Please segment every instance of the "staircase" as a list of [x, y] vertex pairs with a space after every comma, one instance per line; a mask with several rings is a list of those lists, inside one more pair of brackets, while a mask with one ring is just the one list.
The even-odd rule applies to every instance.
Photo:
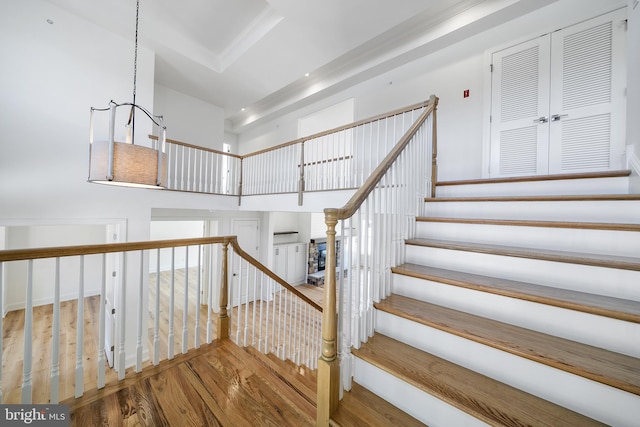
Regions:
[[640, 195], [627, 195], [629, 171], [611, 173], [439, 183], [436, 198], [426, 200], [426, 216], [417, 220], [417, 237], [406, 242], [406, 263], [393, 270], [392, 296], [376, 304], [375, 336], [355, 350], [354, 386], [367, 389], [429, 426], [486, 425], [518, 425], [581, 426], [592, 425], [637, 426], [640, 419]]

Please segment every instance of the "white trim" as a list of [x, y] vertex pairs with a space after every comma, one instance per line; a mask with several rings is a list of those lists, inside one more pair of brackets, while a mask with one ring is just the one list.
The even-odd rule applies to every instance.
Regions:
[[[54, 297], [46, 297], [44, 298], [33, 299], [33, 307], [34, 307], [52, 304], [54, 303]], [[77, 292], [68, 292], [60, 295], [60, 301], [62, 302], [74, 300], [78, 298]], [[25, 303], [23, 300], [22, 302], [14, 303], [6, 306], [6, 313], [16, 310], [20, 310], [25, 308]], [[98, 285], [97, 289], [84, 289], [84, 296], [85, 298], [94, 296], [98, 296], [100, 293], [100, 288]]]

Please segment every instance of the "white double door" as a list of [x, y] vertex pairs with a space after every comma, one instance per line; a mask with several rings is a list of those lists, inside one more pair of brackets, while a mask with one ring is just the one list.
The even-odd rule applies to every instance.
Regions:
[[491, 157], [490, 173], [491, 177], [569, 173], [620, 169], [623, 165], [624, 147], [626, 66], [624, 10], [619, 10], [496, 52], [492, 54]]

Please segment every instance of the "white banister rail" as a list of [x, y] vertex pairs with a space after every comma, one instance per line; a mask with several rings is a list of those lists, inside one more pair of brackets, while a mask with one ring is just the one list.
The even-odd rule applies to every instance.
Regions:
[[[239, 196], [298, 193], [298, 203], [302, 205], [304, 192], [355, 189], [361, 187], [399, 139], [412, 125], [429, 102], [424, 102], [384, 114], [241, 156], [202, 147], [170, 139], [166, 139], [166, 151], [168, 162], [168, 190]], [[152, 146], [157, 143], [157, 137], [150, 135]]]
[[251, 346], [266, 354], [272, 353], [283, 359], [288, 359], [297, 364], [316, 369], [320, 349], [321, 307], [302, 294], [241, 249], [236, 242], [232, 241], [232, 260], [231, 265], [236, 266], [233, 273], [233, 279], [230, 285], [228, 311], [236, 310], [237, 315], [231, 318], [230, 328], [236, 343], [241, 346]]
[[302, 196], [303, 192], [355, 189], [360, 187], [382, 161], [402, 135], [411, 127], [428, 103], [428, 101], [368, 119], [242, 156], [241, 196], [292, 193], [299, 193], [299, 204], [302, 204]]
[[[228, 337], [230, 328], [239, 331], [237, 345], [254, 346], [260, 350], [313, 366], [319, 352], [319, 333], [303, 335], [300, 324], [320, 329], [320, 307], [242, 250], [233, 236], [219, 237], [0, 251], [0, 306], [4, 289], [8, 286], [25, 289], [24, 328], [18, 327], [23, 310], [11, 311], [7, 316], [13, 318], [10, 337], [24, 340], [22, 354], [13, 345], [9, 353], [0, 337], [0, 365], [14, 366], [22, 362], [21, 384], [13, 377], [11, 385], [4, 378], [0, 367], [0, 403], [55, 403], [83, 395], [88, 388], [103, 388], [106, 383], [125, 379], [129, 365], [138, 373], [146, 366], [174, 356], [174, 344], [184, 353], [214, 340]], [[243, 266], [237, 277], [248, 292], [232, 306], [235, 288], [227, 283], [229, 259], [225, 256], [222, 265], [214, 261], [222, 246], [224, 255], [228, 245], [232, 247], [232, 256], [240, 260]], [[115, 293], [118, 303], [115, 309], [116, 324], [108, 330], [117, 330], [115, 341], [106, 339], [107, 324], [113, 316], [104, 309], [108, 289], [107, 281], [117, 277]], [[34, 312], [42, 313], [47, 311], [34, 310], [34, 295], [46, 300], [50, 292], [53, 317], [51, 336], [44, 334], [49, 317], [34, 317]], [[105, 345], [108, 341], [115, 345], [106, 351], [114, 351], [117, 373], [106, 366]], [[201, 306], [202, 272], [209, 272], [206, 310]], [[120, 258], [118, 273], [107, 271], [107, 253]], [[75, 340], [61, 340], [66, 325], [75, 325]], [[224, 307], [212, 307], [214, 291], [225, 295], [220, 300]], [[137, 326], [128, 326], [126, 317], [127, 307], [131, 308]], [[286, 321], [273, 326], [270, 321], [276, 313]], [[174, 334], [174, 321], [182, 321], [181, 333]], [[207, 316], [207, 331], [201, 329], [200, 316]], [[177, 259], [176, 250], [184, 251], [184, 264]], [[39, 356], [50, 346], [51, 358]], [[169, 269], [162, 270], [162, 260], [169, 261]], [[65, 298], [61, 298], [61, 285], [65, 283]], [[218, 325], [218, 334], [212, 333], [215, 321]], [[68, 286], [72, 286], [74, 295], [70, 299]], [[213, 318], [213, 311], [219, 312], [218, 319]], [[270, 336], [288, 337], [286, 341]], [[97, 297], [99, 301], [99, 310], [94, 301]], [[212, 279], [214, 274], [223, 280]], [[0, 315], [0, 328], [4, 324]]]
[[322, 327], [322, 349], [318, 367], [318, 399], [317, 426], [328, 426], [331, 415], [337, 408], [342, 389], [350, 390], [352, 374], [352, 358], [350, 349], [366, 341], [374, 332], [374, 304], [390, 294], [391, 268], [402, 263], [404, 259], [403, 241], [413, 236], [415, 218], [420, 215], [424, 199], [432, 195], [433, 161], [436, 150], [435, 135], [437, 98], [433, 95], [426, 106], [376, 168], [343, 208], [328, 208], [324, 210], [327, 229], [327, 245], [324, 304]]

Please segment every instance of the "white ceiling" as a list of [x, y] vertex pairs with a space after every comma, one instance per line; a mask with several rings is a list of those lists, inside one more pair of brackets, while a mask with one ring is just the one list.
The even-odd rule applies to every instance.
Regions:
[[[413, 60], [418, 56], [454, 43], [462, 37], [469, 37], [491, 26], [548, 4], [556, 0], [180, 0], [142, 0], [140, 4], [139, 43], [156, 51], [155, 79], [157, 83], [217, 105], [224, 109], [228, 130], [238, 132], [247, 127], [334, 93], [347, 84], [351, 85]], [[136, 0], [47, 0], [115, 33], [134, 40]]]

